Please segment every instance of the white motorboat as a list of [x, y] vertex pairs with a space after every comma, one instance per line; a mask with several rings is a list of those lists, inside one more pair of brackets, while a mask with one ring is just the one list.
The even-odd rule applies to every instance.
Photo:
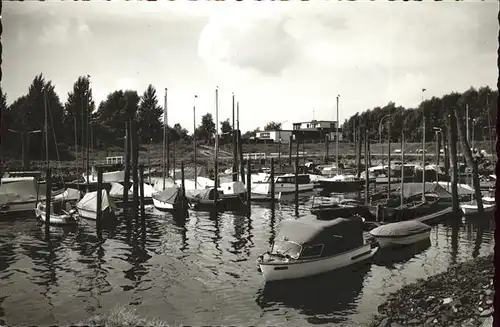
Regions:
[[[86, 193], [84, 197], [76, 204], [79, 216], [86, 219], [92, 220], [96, 220], [97, 212], [97, 191]], [[117, 207], [113, 200], [111, 199], [106, 190], [102, 190], [102, 196], [101, 209], [102, 217], [106, 217], [108, 215], [114, 214], [117, 209]]]
[[[77, 214], [76, 210], [72, 209], [68, 202], [60, 201], [51, 202], [49, 225], [72, 225], [77, 223]], [[46, 210], [46, 206], [44, 202], [39, 202], [37, 205], [35, 210], [37, 218], [39, 218], [43, 223], [47, 223]], [[63, 204], [66, 203], [66, 210], [63, 209]]]
[[[464, 204], [460, 205], [460, 207], [462, 211], [464, 216], [466, 216], [477, 215], [479, 211], [478, 206], [476, 203], [471, 203], [469, 204]], [[486, 201], [486, 198], [483, 198], [483, 208], [485, 213], [494, 212], [496, 208], [496, 204], [494, 199], [490, 197], [486, 197], [493, 200], [492, 202]]]
[[404, 221], [386, 224], [378, 227], [370, 231], [370, 235], [376, 238], [381, 248], [383, 248], [400, 245], [410, 245], [430, 238], [431, 227], [417, 220], [407, 220], [409, 221]]
[[187, 202], [183, 202], [181, 193], [181, 189], [177, 187], [168, 187], [164, 190], [157, 193], [153, 194], [152, 198], [154, 207], [159, 210], [164, 211], [177, 211], [185, 208], [186, 210], [188, 206]]
[[[295, 174], [286, 174], [285, 175], [277, 176], [275, 178], [275, 193], [283, 193], [281, 194], [294, 193], [295, 191]], [[311, 181], [309, 174], [298, 174], [297, 178], [298, 184], [298, 188], [299, 192], [306, 192], [314, 190], [314, 185]], [[258, 187], [259, 184], [269, 184], [270, 182], [269, 177], [265, 181], [261, 182], [253, 182], [252, 189], [252, 193], [260, 194], [261, 188]], [[262, 188], [262, 191], [268, 192], [268, 188]]]
[[372, 258], [378, 248], [375, 243], [366, 242], [363, 237], [363, 221], [357, 217], [349, 218], [337, 218], [333, 220], [323, 221], [308, 217], [297, 219], [291, 219], [283, 221], [275, 242], [270, 250], [258, 258], [257, 262], [266, 282], [306, 277], [328, 272], [354, 264]]

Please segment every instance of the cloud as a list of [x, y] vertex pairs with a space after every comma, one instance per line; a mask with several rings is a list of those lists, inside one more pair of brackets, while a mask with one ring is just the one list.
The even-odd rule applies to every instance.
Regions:
[[198, 45], [199, 56], [209, 65], [220, 63], [225, 63], [244, 69], [253, 69], [263, 74], [270, 75], [279, 75], [294, 60], [297, 50], [297, 45], [295, 39], [285, 31], [285, 19], [280, 20], [263, 17], [236, 15], [238, 18], [223, 19], [219, 16], [210, 20], [201, 33]]
[[44, 45], [55, 44], [64, 44], [68, 41], [71, 24], [70, 19], [65, 19], [57, 18], [55, 22], [46, 22], [42, 28], [41, 33], [38, 38], [39, 42]]

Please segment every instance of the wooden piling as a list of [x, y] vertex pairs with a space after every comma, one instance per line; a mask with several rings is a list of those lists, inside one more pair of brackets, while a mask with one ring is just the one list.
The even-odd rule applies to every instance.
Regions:
[[130, 185], [129, 186], [130, 178], [130, 137], [129, 128], [129, 124], [128, 120], [125, 124], [125, 129], [124, 158], [124, 171], [124, 181], [123, 198], [123, 202], [124, 206], [127, 205], [128, 201], [128, 193]]
[[96, 211], [96, 229], [98, 237], [101, 235], [101, 229], [102, 223], [101, 225], [102, 211], [102, 184], [103, 174], [102, 167], [97, 167], [97, 197], [96, 202], [97, 200]]
[[324, 163], [327, 164], [328, 164], [329, 160], [329, 136], [327, 135], [325, 135], [325, 158]]
[[46, 170], [46, 189], [45, 210], [46, 215], [45, 224], [45, 230], [47, 236], [50, 232], [50, 225], [51, 205], [51, 169], [49, 166]]
[[274, 158], [271, 158], [271, 162], [270, 179], [270, 191], [271, 201], [273, 204], [274, 206], [275, 196], [275, 181], [274, 174], [275, 170], [274, 165]]
[[249, 211], [251, 207], [251, 163], [249, 158], [247, 161], [247, 177], [246, 181], [247, 195], [247, 204]]
[[296, 205], [298, 205], [299, 191], [298, 175], [299, 167], [299, 159], [298, 154], [295, 159], [295, 201]]
[[448, 140], [449, 162], [452, 171], [451, 176], [451, 181], [452, 207], [453, 211], [457, 213], [460, 211], [458, 195], [458, 189], [457, 185], [458, 181], [457, 151], [457, 135], [456, 118], [450, 109], [447, 121]]
[[139, 167], [139, 177], [140, 201], [140, 205], [141, 219], [144, 223], [145, 219], [145, 213], [144, 194], [144, 167], [145, 166], [141, 165]]
[[[239, 158], [239, 162], [241, 178], [241, 182], [244, 183], [245, 181], [244, 165], [243, 158], [243, 152], [241, 134], [241, 132], [238, 128], [238, 146]], [[238, 118], [239, 116], [239, 109], [238, 111]]]
[[132, 201], [134, 216], [137, 217], [138, 199], [139, 199], [138, 192], [139, 185], [138, 174], [138, 145], [137, 128], [137, 124], [135, 120], [132, 120], [131, 125], [131, 144], [132, 164], [132, 168], [133, 190], [133, 201]]
[[387, 196], [388, 200], [390, 198], [391, 190], [391, 134], [392, 116], [389, 116], [388, 123], [388, 171], [387, 175], [388, 181], [388, 192]]
[[184, 204], [186, 203], [185, 184], [185, 174], [184, 165], [184, 161], [181, 161], [181, 183], [182, 201], [182, 208], [183, 212], [186, 208], [184, 208]]
[[367, 131], [365, 128], [364, 137], [364, 147], [365, 175], [365, 204], [369, 204], [369, 161], [368, 146], [368, 142]]
[[401, 200], [400, 204], [402, 208], [404, 204], [404, 151], [405, 153], [404, 144], [404, 134], [402, 130], [401, 137], [401, 180]]

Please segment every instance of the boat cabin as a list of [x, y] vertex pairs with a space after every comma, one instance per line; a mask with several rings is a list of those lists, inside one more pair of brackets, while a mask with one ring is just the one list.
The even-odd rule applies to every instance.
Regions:
[[[295, 175], [293, 174], [287, 174], [281, 176], [275, 177], [275, 183], [278, 184], [295, 184]], [[298, 184], [310, 184], [311, 182], [310, 176], [307, 174], [298, 174], [297, 176]]]
[[327, 221], [314, 219], [309, 217], [304, 217], [306, 218], [285, 220], [281, 224], [281, 228], [273, 245], [271, 251], [272, 254], [276, 254], [287, 255], [293, 259], [297, 260], [301, 259], [305, 260], [333, 256], [363, 246], [363, 225], [362, 221], [359, 217], [345, 218], [338, 218]]

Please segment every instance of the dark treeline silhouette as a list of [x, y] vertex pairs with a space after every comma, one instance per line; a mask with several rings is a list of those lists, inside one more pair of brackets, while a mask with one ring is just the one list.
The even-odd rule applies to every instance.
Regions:
[[[161, 143], [163, 138], [163, 106], [159, 104], [159, 96], [153, 86], [149, 85], [141, 96], [134, 90], [118, 90], [111, 92], [97, 107], [93, 99], [90, 76], [80, 76], [75, 82], [67, 97], [66, 103], [62, 103], [55, 90], [55, 86], [40, 73], [33, 80], [26, 93], [7, 106], [7, 96], [0, 88], [0, 98], [1, 122], [0, 131], [2, 156], [20, 158], [23, 147], [31, 159], [44, 159], [44, 138], [43, 134], [45, 118], [45, 105], [48, 113], [47, 119], [49, 142], [49, 154], [53, 160], [57, 154], [61, 160], [72, 158], [67, 154], [78, 144], [79, 151], [87, 145], [96, 149], [112, 146], [123, 147], [125, 132], [125, 122], [131, 120], [137, 121], [140, 141], [142, 144], [153, 143]], [[206, 113], [196, 130], [197, 139], [210, 143], [215, 133], [215, 125], [211, 113]], [[181, 124], [176, 123], [167, 129], [170, 142], [192, 142], [192, 136]], [[223, 122], [221, 132], [231, 132], [231, 126]]]
[[[445, 129], [449, 106], [456, 107], [462, 112], [465, 120], [465, 110], [468, 105], [469, 126], [470, 140], [489, 140], [489, 126], [492, 130], [492, 138], [495, 139], [496, 133], [495, 129], [497, 116], [497, 104], [498, 90], [492, 90], [488, 87], [482, 87], [477, 90], [472, 87], [463, 93], [452, 92], [441, 97], [433, 97], [422, 102], [418, 108], [406, 109], [391, 102], [383, 107], [376, 107], [354, 115], [345, 121], [342, 127], [344, 140], [353, 141], [354, 137], [353, 130], [359, 126], [366, 126], [369, 139], [379, 143], [379, 131], [381, 131], [382, 140], [387, 140], [388, 128], [379, 129], [381, 120], [384, 116], [391, 115], [382, 122], [385, 127], [390, 120], [392, 122], [390, 132], [392, 141], [399, 141], [403, 131], [406, 142], [418, 142], [422, 140], [422, 112], [424, 112], [426, 120], [425, 136], [427, 141], [434, 140], [435, 128]], [[442, 99], [454, 99], [454, 104]]]
[[[68, 154], [75, 146], [76, 141], [80, 150], [84, 148], [86, 139], [88, 145], [96, 149], [113, 146], [123, 147], [125, 121], [136, 119], [139, 131], [139, 137], [142, 144], [162, 142], [163, 132], [163, 107], [159, 102], [159, 98], [164, 99], [151, 84], [140, 96], [136, 90], [118, 90], [111, 92], [97, 107], [93, 98], [90, 80], [90, 76], [81, 76], [75, 82], [72, 89], [68, 94], [66, 102], [62, 103], [52, 82], [39, 73], [33, 80], [26, 93], [7, 105], [7, 95], [0, 89], [1, 130], [1, 156], [20, 158], [23, 147], [31, 159], [44, 159], [44, 140], [43, 133], [45, 117], [45, 105], [48, 109], [48, 123], [49, 151], [53, 160], [58, 153], [60, 159], [71, 158]], [[426, 113], [426, 140], [432, 140], [434, 136], [434, 127], [444, 128], [446, 126], [447, 110], [446, 106], [452, 105], [465, 112], [466, 104], [469, 109], [470, 125], [470, 136], [478, 140], [489, 140], [489, 126], [492, 130], [492, 135], [496, 135], [497, 100], [498, 92], [487, 87], [477, 89], [471, 88], [462, 94], [454, 92], [440, 98], [436, 97], [423, 101], [417, 109], [406, 109], [391, 102], [383, 107], [376, 107], [354, 115], [345, 121], [342, 127], [342, 131], [345, 141], [353, 141], [355, 126], [366, 126], [369, 138], [378, 143], [380, 122], [384, 116], [391, 114], [391, 139], [396, 142], [403, 131], [407, 142], [419, 142], [422, 136], [422, 111]], [[212, 113], [205, 113], [195, 131], [196, 140], [212, 145], [216, 129]], [[170, 141], [186, 143], [192, 142], [192, 136], [179, 123], [167, 128]], [[231, 142], [232, 127], [229, 119], [220, 122], [220, 140], [222, 144]], [[272, 130], [281, 129], [281, 123], [269, 122], [263, 130]], [[244, 133], [244, 137], [254, 136], [258, 129]], [[387, 128], [382, 128], [382, 140], [387, 140]], [[456, 99], [456, 103], [443, 102], [443, 98]]]

